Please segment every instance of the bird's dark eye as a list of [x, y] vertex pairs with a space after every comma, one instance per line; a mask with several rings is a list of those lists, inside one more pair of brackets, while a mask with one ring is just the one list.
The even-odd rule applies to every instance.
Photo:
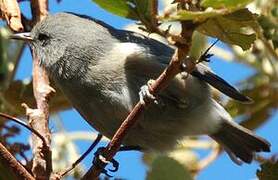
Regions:
[[38, 39], [41, 43], [42, 41], [42, 46], [46, 46], [48, 44], [50, 37], [48, 35], [40, 33], [38, 36]]

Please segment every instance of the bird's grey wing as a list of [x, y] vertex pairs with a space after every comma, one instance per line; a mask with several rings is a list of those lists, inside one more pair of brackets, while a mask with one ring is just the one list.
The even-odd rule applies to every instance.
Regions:
[[[127, 39], [132, 42], [140, 44], [143, 46], [148, 47], [150, 53], [157, 58], [150, 59], [150, 61], [154, 60], [154, 59], [158, 60], [161, 64], [160, 67], [164, 67], [169, 64], [171, 57], [175, 50], [166, 45], [153, 39], [151, 39], [142, 35], [137, 34], [137, 33], [126, 31], [121, 31], [120, 36], [121, 41], [125, 41]], [[252, 102], [252, 100], [248, 97], [240, 93], [236, 88], [231, 85], [226, 81], [212, 72], [209, 68], [202, 64], [198, 64], [195, 70], [190, 74], [193, 76], [198, 78], [199, 79], [204, 81], [220, 91], [221, 92], [230, 97], [236, 100], [247, 103], [248, 102]], [[183, 83], [185, 82], [180, 82]]]
[[[167, 66], [166, 64], [160, 62], [161, 58], [163, 59], [170, 58], [168, 57], [152, 55], [151, 55], [147, 57], [146, 56], [142, 57], [138, 56], [129, 56], [126, 61], [124, 69], [125, 69], [126, 78], [129, 89], [131, 89], [135, 92], [132, 94], [138, 93], [140, 90], [141, 86], [146, 85], [149, 80], [152, 79], [156, 79], [163, 71]], [[180, 104], [185, 103], [182, 101], [185, 96], [185, 82], [181, 80], [182, 79], [178, 76], [172, 80], [169, 86], [158, 95], [160, 97], [165, 101], [170, 101], [176, 104]]]
[[202, 64], [198, 64], [196, 67], [196, 68], [191, 74], [196, 77], [206, 82], [226, 95], [234, 99], [239, 101], [248, 103], [253, 101], [248, 97], [240, 93], [236, 88], [231, 85], [226, 81], [212, 72], [209, 68]]

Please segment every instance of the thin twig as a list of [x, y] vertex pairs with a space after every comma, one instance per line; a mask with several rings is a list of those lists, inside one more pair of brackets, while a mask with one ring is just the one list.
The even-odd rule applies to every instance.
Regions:
[[97, 138], [95, 140], [87, 150], [69, 167], [63, 171], [56, 174], [56, 175], [58, 178], [59, 179], [60, 179], [68, 173], [73, 169], [88, 155], [95, 147], [101, 140], [103, 136], [104, 135], [98, 134]]
[[47, 144], [44, 137], [35, 129], [34, 129], [27, 124], [23, 121], [17, 118], [4, 113], [1, 113], [0, 111], [0, 116], [4, 117], [5, 118], [9, 119], [14, 122], [21, 125], [27, 129], [31, 132], [33, 133], [41, 139], [43, 143], [43, 146], [46, 146]]
[[151, 22], [153, 26], [157, 27], [158, 23], [157, 19], [158, 11], [158, 1], [156, 0], [151, 0], [150, 5], [151, 14], [150, 12], [151, 16]]
[[25, 179], [26, 180], [35, 180], [35, 178], [24, 168], [22, 164], [18, 162], [12, 154], [6, 149], [4, 145], [0, 142], [0, 163], [10, 170], [13, 174], [13, 177], [19, 180]]
[[169, 26], [167, 30], [163, 30], [157, 27], [160, 25], [160, 24], [157, 17], [158, 15], [158, 1], [156, 0], [151, 0], [150, 7], [151, 14], [151, 18], [150, 20], [145, 18], [142, 14], [137, 14], [137, 15], [142, 23], [143, 25], [144, 23], [145, 28], [138, 28], [144, 31], [146, 31], [150, 33], [155, 33], [163, 37], [168, 40], [169, 44], [175, 45], [176, 43], [180, 44], [184, 44], [185, 43], [183, 38], [181, 36], [170, 33], [170, 27], [172, 26]]

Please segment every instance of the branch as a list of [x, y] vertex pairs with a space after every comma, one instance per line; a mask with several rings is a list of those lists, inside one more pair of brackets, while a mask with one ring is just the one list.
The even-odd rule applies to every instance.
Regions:
[[34, 22], [36, 22], [32, 24], [34, 24], [37, 22], [39, 22], [43, 20], [48, 14], [48, 0], [31, 0], [32, 17], [33, 17], [32, 21]]
[[[30, 109], [26, 104], [26, 113], [30, 122], [31, 127], [39, 131], [42, 136], [37, 136], [32, 135], [33, 153], [34, 154], [32, 171], [36, 179], [49, 179], [50, 175], [52, 171], [51, 152], [50, 147], [50, 132], [48, 126], [48, 120], [49, 116], [48, 107], [48, 99], [49, 95], [53, 90], [49, 85], [49, 81], [45, 71], [39, 67], [39, 61], [33, 52], [33, 85], [35, 100], [36, 98], [37, 109]], [[0, 16], [5, 18], [10, 28], [15, 31], [23, 31], [23, 27], [21, 21], [21, 13], [18, 4], [16, 0], [0, 0], [0, 4], [1, 12]], [[31, 6], [33, 18], [33, 25], [37, 22], [42, 20], [47, 14], [48, 10], [48, 4], [47, 0], [31, 0]], [[42, 142], [40, 138], [44, 139]]]
[[13, 177], [18, 179], [19, 180], [25, 179], [26, 180], [35, 180], [35, 178], [18, 162], [14, 157], [5, 147], [1, 142], [0, 144], [0, 160], [1, 164], [6, 165], [7, 168], [12, 172], [14, 176]]
[[49, 179], [50, 175], [52, 171], [52, 163], [50, 145], [51, 144], [50, 139], [51, 135], [48, 126], [49, 113], [48, 109], [48, 101], [50, 93], [54, 91], [49, 85], [48, 78], [45, 71], [39, 66], [39, 60], [33, 52], [33, 90], [37, 105], [37, 109], [33, 109], [29, 108], [26, 104], [24, 105], [29, 122], [32, 128], [33, 128], [40, 132], [45, 139], [47, 146], [42, 147], [42, 142], [36, 136], [32, 136], [32, 145], [34, 157], [33, 158], [33, 164], [32, 171], [36, 179]]
[[156, 0], [151, 0], [150, 4], [151, 14], [151, 24], [155, 27], [157, 27], [158, 23], [157, 19], [158, 11], [158, 1]]
[[23, 26], [21, 22], [21, 17], [20, 10], [18, 4], [16, 0], [0, 0], [0, 19], [1, 17], [5, 18], [6, 21], [8, 25], [11, 29], [12, 30], [16, 32], [20, 32], [23, 31]]
[[[51, 142], [50, 138], [51, 134], [48, 126], [49, 122], [48, 123], [49, 117], [49, 107], [48, 103], [51, 92], [55, 92], [54, 89], [49, 86], [49, 80], [46, 72], [39, 64], [39, 60], [35, 53], [32, 51], [33, 59], [33, 88], [34, 94], [36, 101], [37, 109], [31, 109], [26, 106], [26, 114], [28, 115], [30, 124], [33, 128], [40, 132], [44, 137], [47, 143], [47, 148], [42, 148], [42, 143], [36, 136], [32, 136], [33, 152], [34, 155], [32, 171], [36, 179], [49, 179], [52, 172], [52, 163], [50, 146]], [[31, 0], [32, 19], [35, 24], [40, 21], [44, 19], [47, 15], [48, 9], [48, 0]]]

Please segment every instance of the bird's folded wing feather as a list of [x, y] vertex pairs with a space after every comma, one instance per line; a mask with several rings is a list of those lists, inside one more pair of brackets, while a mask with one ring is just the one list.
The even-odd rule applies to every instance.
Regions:
[[191, 74], [196, 77], [206, 82], [212, 86], [217, 89], [224, 94], [234, 99], [239, 101], [248, 103], [253, 101], [248, 97], [240, 93], [236, 88], [231, 85], [226, 81], [212, 72], [209, 68], [202, 64], [198, 64], [196, 67], [196, 68]]
[[[197, 64], [195, 69], [191, 74], [192, 76], [197, 77], [197, 78], [206, 82], [224, 94], [234, 99], [245, 103], [249, 103], [253, 101], [248, 97], [240, 93], [236, 88], [231, 85], [226, 81], [212, 72], [208, 67], [202, 64]], [[134, 37], [135, 40], [136, 38], [136, 43], [139, 43], [141, 47], [148, 49], [148, 53], [152, 54], [154, 58], [149, 58], [147, 59], [151, 62], [144, 64], [144, 66], [152, 64], [157, 68], [160, 69], [166, 67], [166, 65], [168, 65], [174, 50], [168, 46], [155, 40], [150, 39], [149, 38], [147, 42], [146, 39], [142, 39], [141, 37]], [[130, 32], [125, 32], [123, 36], [127, 34], [132, 37], [135, 36]], [[156, 63], [151, 61], [154, 61], [155, 59]], [[155, 69], [153, 66], [151, 69]], [[137, 62], [140, 64], [142, 63]], [[152, 77], [155, 78], [157, 77]], [[183, 83], [185, 82], [180, 82]]]

